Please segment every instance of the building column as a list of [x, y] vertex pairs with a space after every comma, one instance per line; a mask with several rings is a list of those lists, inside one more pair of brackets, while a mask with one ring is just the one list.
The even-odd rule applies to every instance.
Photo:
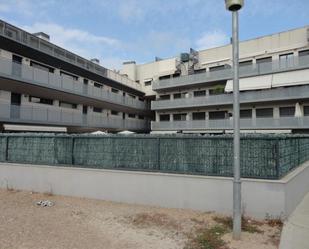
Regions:
[[276, 118], [280, 118], [280, 114], [279, 107], [274, 107], [273, 110], [273, 115], [274, 113], [273, 117]]

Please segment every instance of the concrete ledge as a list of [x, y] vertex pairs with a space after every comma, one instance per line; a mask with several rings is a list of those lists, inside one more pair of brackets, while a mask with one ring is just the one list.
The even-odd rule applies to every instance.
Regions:
[[[224, 214], [232, 215], [232, 178], [173, 174], [116, 170], [80, 168], [22, 164], [0, 163], [0, 187], [41, 192], [52, 192], [53, 194], [82, 197], [130, 203], [142, 204], [176, 208], [186, 208], [207, 211], [214, 211]], [[258, 218], [264, 218], [268, 215], [275, 218], [289, 215], [309, 190], [309, 161], [281, 180], [242, 179], [242, 191], [243, 207], [245, 214]]]

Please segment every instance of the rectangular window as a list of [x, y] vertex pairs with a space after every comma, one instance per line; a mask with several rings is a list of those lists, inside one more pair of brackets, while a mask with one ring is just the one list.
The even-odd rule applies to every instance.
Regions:
[[171, 75], [163, 75], [165, 76], [161, 76], [160, 75], [159, 80], [170, 79], [171, 77]]
[[173, 98], [176, 99], [180, 99], [181, 97], [181, 93], [177, 93], [173, 95]]
[[186, 118], [187, 114], [186, 113], [183, 113], [179, 114], [173, 114], [173, 120], [176, 121], [186, 121]]
[[261, 58], [256, 60], [256, 63], [259, 64], [264, 63], [268, 63], [272, 62], [272, 57], [264, 57], [266, 58]]
[[63, 75], [67, 77], [71, 78], [76, 81], [78, 80], [78, 77], [74, 75], [61, 71], [60, 74], [61, 75]]
[[134, 99], [136, 98], [136, 96], [131, 94], [128, 94], [128, 96]]
[[53, 105], [53, 100], [51, 99], [42, 98], [33, 96], [29, 96], [29, 102], [42, 104]]
[[204, 73], [206, 72], [206, 68], [204, 68], [195, 70], [194, 71], [195, 74]]
[[136, 118], [136, 114], [128, 114], [128, 117], [131, 118]]
[[162, 114], [158, 117], [160, 117], [160, 121], [170, 121], [170, 115], [168, 114]]
[[195, 120], [205, 120], [206, 118], [206, 113], [204, 112], [194, 112], [192, 115], [192, 119]]
[[94, 82], [94, 87], [101, 88], [103, 88], [103, 85], [99, 83]]
[[111, 88], [111, 91], [114, 93], [119, 93], [119, 90], [114, 88]]
[[225, 68], [225, 66], [223, 65], [219, 66], [210, 67], [209, 70], [210, 72], [224, 70]]
[[288, 117], [295, 116], [295, 106], [292, 106], [288, 107], [280, 107], [280, 109], [279, 107], [280, 117]]
[[289, 53], [287, 54], [283, 54], [279, 56], [280, 66], [281, 68], [290, 67], [288, 66], [293, 66], [294, 63], [293, 62], [294, 54], [293, 53]]
[[94, 107], [93, 108], [93, 112], [100, 113], [102, 113], [103, 109], [102, 108]]
[[304, 106], [304, 116], [309, 116], [309, 106]]
[[33, 67], [47, 72], [54, 73], [54, 68], [50, 67], [47, 66], [36, 62], [30, 61], [30, 66], [31, 66]]
[[152, 82], [150, 79], [149, 81], [145, 81], [144, 84], [146, 86], [151, 86]]
[[86, 86], [88, 83], [88, 79], [83, 79], [83, 82]]
[[212, 111], [214, 112], [209, 112], [209, 120], [225, 119], [229, 116], [228, 115], [227, 111]]
[[209, 95], [216, 95], [223, 94], [225, 89], [225, 86], [217, 85], [219, 86], [214, 87], [216, 88], [210, 89], [209, 90]]
[[201, 90], [197, 91], [194, 91], [194, 97], [199, 97], [206, 96], [206, 90]]
[[309, 50], [302, 50], [304, 51], [299, 51], [299, 55], [300, 57], [303, 56], [308, 56], [309, 54]]
[[251, 109], [248, 109], [244, 110], [240, 110], [240, 118], [252, 118], [252, 110]]
[[112, 110], [111, 111], [111, 115], [118, 115], [119, 113], [119, 112]]
[[170, 95], [160, 95], [159, 98], [159, 100], [170, 100]]
[[73, 109], [77, 109], [77, 104], [67, 102], [61, 101], [59, 103], [60, 108], [61, 107]]
[[249, 60], [245, 61], [239, 62], [239, 65], [240, 67], [251, 66], [253, 65], [253, 61], [252, 60]]
[[259, 118], [272, 118], [273, 116], [273, 108], [262, 108], [260, 109], [256, 109], [256, 117]]
[[142, 115], [138, 115], [138, 118], [142, 120], [144, 119], [144, 116]]

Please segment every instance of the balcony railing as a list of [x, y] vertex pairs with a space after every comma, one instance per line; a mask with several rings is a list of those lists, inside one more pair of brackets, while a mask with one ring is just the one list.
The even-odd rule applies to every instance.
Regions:
[[[309, 116], [304, 117], [292, 117], [270, 118], [241, 119], [240, 120], [240, 125], [241, 129], [246, 130], [256, 130], [263, 129], [267, 130], [282, 129], [309, 129]], [[223, 119], [221, 120], [183, 121], [159, 122], [151, 122], [152, 130], [170, 131], [193, 130], [229, 130], [233, 129], [233, 119]]]
[[120, 117], [106, 116], [106, 114], [91, 113], [87, 114], [82, 114], [81, 110], [72, 109], [68, 109], [45, 105], [38, 106], [24, 105], [19, 106], [1, 102], [0, 105], [0, 122], [32, 124], [53, 125], [71, 127], [80, 127], [103, 128], [108, 128], [120, 130], [138, 130], [142, 131], [149, 130], [149, 121], [136, 119], [123, 119]]
[[21, 65], [10, 60], [2, 57], [0, 60], [0, 75], [13, 79], [16, 79], [20, 81], [25, 81], [28, 83], [36, 85], [54, 89], [66, 92], [80, 95], [119, 105], [121, 105], [132, 108], [146, 110], [147, 106], [146, 102], [141, 101], [128, 96], [123, 96], [120, 94], [114, 93], [101, 88], [95, 87], [90, 85], [86, 85], [81, 82], [77, 81], [70, 77], [63, 75], [59, 75], [52, 73], [26, 65]]
[[[301, 86], [297, 86], [281, 88], [275, 88], [266, 90], [254, 91], [250, 91], [240, 92], [240, 103], [244, 104], [249, 103], [268, 102], [284, 100], [303, 99], [309, 99], [309, 85], [305, 85]], [[225, 93], [227, 94], [211, 95], [200, 97], [194, 97], [177, 99], [165, 100], [159, 100], [151, 102], [151, 110], [165, 110], [187, 108], [191, 108], [211, 106], [226, 105], [232, 105], [233, 101], [233, 93]]]
[[[201, 84], [214, 82], [224, 80], [232, 79], [232, 68], [221, 69], [223, 70], [214, 71], [210, 71], [203, 73], [188, 75], [172, 78], [167, 79], [157, 80], [153, 82], [153, 90], [162, 90], [171, 88], [175, 88], [185, 86], [192, 86]], [[309, 56], [292, 57], [284, 61], [280, 60], [276, 60], [271, 62], [261, 63], [245, 66], [241, 66], [239, 69], [239, 74], [241, 78], [268, 74], [272, 73], [276, 73], [288, 71], [293, 70], [304, 69], [309, 68]]]
[[39, 51], [57, 58], [97, 74], [133, 88], [141, 91], [141, 85], [132, 80], [131, 80], [126, 77], [114, 72], [99, 65], [83, 58], [77, 55], [55, 45], [47, 41], [41, 39], [31, 34], [16, 27], [5, 22], [0, 20], [0, 35], [15, 41]]

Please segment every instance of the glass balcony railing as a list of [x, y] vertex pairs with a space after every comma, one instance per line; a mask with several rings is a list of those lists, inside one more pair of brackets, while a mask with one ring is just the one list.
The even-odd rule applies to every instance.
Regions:
[[122, 119], [122, 117], [114, 117], [96, 113], [82, 114], [81, 110], [60, 108], [55, 106], [41, 105], [12, 105], [8, 103], [0, 102], [0, 122], [17, 123], [30, 124], [53, 125], [71, 127], [71, 126], [76, 127], [105, 128], [121, 130], [131, 130], [142, 131], [149, 130], [149, 120], [129, 119]]
[[[297, 86], [281, 88], [276, 88], [264, 90], [254, 91], [250, 91], [240, 92], [240, 103], [247, 103], [270, 102], [283, 100], [304, 99], [309, 99], [309, 85], [303, 85], [301, 86]], [[200, 97], [194, 97], [177, 99], [152, 101], [151, 106], [151, 110], [166, 110], [186, 108], [191, 108], [211, 106], [226, 105], [233, 105], [233, 93], [225, 93], [227, 94], [211, 95]]]
[[134, 99], [129, 96], [123, 96], [120, 94], [114, 93], [101, 88], [95, 87], [88, 84], [86, 85], [81, 82], [77, 81], [72, 78], [65, 75], [59, 75], [52, 73], [26, 65], [21, 65], [10, 60], [2, 57], [0, 60], [0, 75], [13, 79], [16, 79], [20, 81], [25, 81], [28, 83], [36, 85], [54, 89], [59, 90], [70, 93], [97, 99], [103, 101], [136, 109], [147, 110], [147, 103], [138, 99], [139, 98]]
[[42, 52], [82, 68], [112, 80], [140, 91], [142, 90], [141, 85], [132, 80], [113, 71], [105, 68], [97, 64], [83, 58], [77, 55], [55, 45], [49, 42], [39, 38], [34, 35], [27, 32], [5, 22], [0, 19], [0, 35]]
[[[309, 129], [309, 116], [305, 116], [303, 117], [292, 117], [270, 118], [241, 119], [240, 120], [240, 128], [244, 130], [256, 130], [263, 129], [267, 130], [290, 129]], [[153, 122], [151, 124], [151, 129], [155, 131], [171, 131], [194, 130], [229, 130], [233, 129], [233, 119], [221, 119], [219, 120], [211, 120], [185, 121]]]
[[[272, 73], [276, 73], [294, 70], [304, 69], [309, 68], [309, 56], [299, 56], [295, 57], [292, 57], [285, 60], [276, 60], [271, 62], [261, 63], [245, 66], [241, 66], [239, 69], [239, 74], [241, 78], [268, 74]], [[181, 86], [199, 85], [205, 83], [209, 83], [224, 80], [232, 79], [233, 68], [228, 68], [220, 70], [207, 72], [189, 75], [173, 78], [159, 80], [153, 81], [153, 90], [162, 90], [172, 88], [183, 87]]]

